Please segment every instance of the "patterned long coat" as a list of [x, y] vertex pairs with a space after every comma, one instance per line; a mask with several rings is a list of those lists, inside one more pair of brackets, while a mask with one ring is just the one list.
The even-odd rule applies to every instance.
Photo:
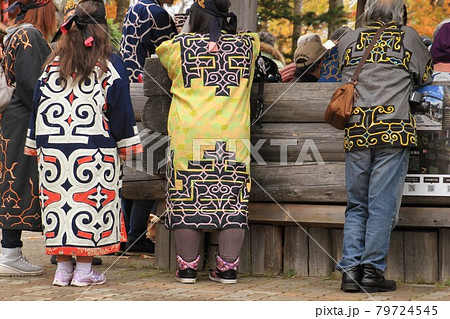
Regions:
[[30, 24], [24, 24], [8, 29], [9, 39], [10, 43], [6, 52], [5, 67], [8, 82], [16, 86], [11, 102], [3, 113], [0, 122], [0, 228], [35, 231], [41, 231], [42, 227], [38, 188], [38, 175], [36, 158], [24, 156], [24, 146], [32, 105], [33, 94], [39, 77], [42, 72], [42, 66], [51, 51], [50, 47], [40, 31], [35, 28]]
[[167, 206], [168, 216], [166, 220], [168, 228], [214, 229], [248, 228], [248, 201], [250, 190], [250, 96], [253, 79], [255, 60], [259, 53], [259, 38], [257, 34], [248, 33], [236, 35], [223, 34], [218, 41], [218, 52], [208, 53], [209, 34], [181, 34], [157, 47], [157, 53], [172, 80], [173, 99], [169, 113], [168, 130], [171, 140], [167, 179]]

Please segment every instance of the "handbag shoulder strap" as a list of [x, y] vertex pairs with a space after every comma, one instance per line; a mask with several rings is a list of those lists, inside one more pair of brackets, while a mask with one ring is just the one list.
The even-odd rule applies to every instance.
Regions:
[[380, 27], [375, 35], [372, 39], [370, 44], [365, 51], [351, 79], [351, 81], [355, 84], [356, 84], [360, 73], [370, 53], [373, 49], [376, 43], [381, 36], [382, 32], [388, 27], [386, 25], [382, 25], [384, 26]]

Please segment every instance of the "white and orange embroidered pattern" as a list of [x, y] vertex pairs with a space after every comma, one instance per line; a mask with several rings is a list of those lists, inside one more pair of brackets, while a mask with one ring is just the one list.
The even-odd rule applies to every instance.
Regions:
[[[90, 78], [73, 86], [71, 78], [64, 88], [59, 79], [59, 61], [55, 60], [46, 70], [40, 80], [38, 97], [35, 97], [34, 110], [35, 122], [31, 124], [26, 143], [26, 153], [38, 155], [38, 162], [41, 206], [43, 211], [43, 223], [45, 230], [47, 254], [82, 255], [101, 255], [117, 251], [121, 241], [124, 237], [120, 198], [122, 168], [120, 154], [142, 151], [130, 100], [125, 70], [122, 62], [114, 64], [109, 61], [107, 67], [108, 71], [101, 74], [99, 66]], [[121, 68], [122, 75], [116, 68]]]

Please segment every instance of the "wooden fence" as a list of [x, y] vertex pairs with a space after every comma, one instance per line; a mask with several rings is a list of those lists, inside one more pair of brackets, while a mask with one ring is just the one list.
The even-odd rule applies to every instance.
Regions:
[[[240, 272], [256, 274], [280, 274], [311, 276], [325, 276], [333, 273], [335, 262], [341, 258], [344, 216], [346, 199], [344, 171], [345, 164], [342, 143], [342, 133], [323, 123], [323, 113], [337, 84], [301, 83], [297, 84], [268, 84], [265, 91], [266, 111], [261, 121], [262, 127], [256, 125], [252, 127], [252, 143], [262, 139], [267, 140], [259, 150], [260, 155], [268, 165], [252, 164], [251, 171], [253, 180], [249, 213], [250, 229], [247, 233], [241, 253]], [[450, 208], [450, 197], [434, 197], [432, 206], [429, 197], [418, 197], [404, 196], [398, 225], [392, 234], [388, 263], [387, 276], [401, 281], [418, 282], [446, 281], [450, 279]], [[148, 135], [158, 132], [162, 134], [145, 146], [150, 147], [164, 138], [170, 101], [170, 81], [165, 70], [155, 61], [147, 60], [146, 69], [151, 76], [144, 79], [145, 87], [134, 86], [132, 92], [137, 118], [142, 120], [140, 127]], [[164, 199], [165, 185], [163, 171], [152, 167], [145, 167], [146, 173], [129, 167], [125, 171], [124, 196], [128, 198], [144, 199]], [[159, 223], [157, 230], [155, 261], [157, 267], [175, 269], [175, 242], [172, 234]], [[214, 233], [206, 232], [202, 246], [204, 261], [199, 267], [212, 268], [214, 255], [218, 248], [217, 239]], [[309, 152], [310, 157], [301, 166], [296, 162], [303, 146], [308, 141], [312, 141], [323, 159], [323, 165], [318, 164], [313, 152]], [[287, 141], [289, 145], [285, 166], [277, 163], [280, 152], [280, 143], [271, 144], [269, 140]], [[164, 146], [147, 154], [153, 158], [153, 164], [164, 157]], [[162, 200], [157, 213], [164, 214], [164, 205]]]

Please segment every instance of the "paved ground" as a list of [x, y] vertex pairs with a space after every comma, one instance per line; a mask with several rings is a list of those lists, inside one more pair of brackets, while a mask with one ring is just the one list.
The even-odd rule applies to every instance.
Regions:
[[[113, 256], [103, 257], [104, 264], [96, 269], [102, 272], [111, 266], [106, 275], [108, 280], [105, 285], [92, 287], [88, 290], [74, 287], [55, 287], [51, 285], [56, 266], [50, 264], [49, 257], [44, 254], [44, 247], [43, 238], [40, 234], [32, 233], [24, 233], [24, 252], [29, 260], [45, 266], [45, 275], [38, 277], [0, 277], [0, 300], [78, 300], [149, 300], [296, 300], [313, 300], [317, 301], [338, 300], [346, 301], [355, 300], [372, 300], [368, 295], [360, 293], [354, 294], [343, 293], [339, 289], [339, 280], [321, 277], [317, 278], [288, 278], [281, 276], [268, 277], [246, 276], [241, 276], [237, 285], [224, 285], [212, 282], [208, 278], [206, 272], [200, 274], [196, 285], [184, 285], [174, 281], [172, 272], [152, 269], [153, 259], [149, 256], [126, 256], [116, 262], [117, 257]], [[450, 288], [443, 285], [422, 285], [400, 284], [398, 290], [391, 293], [380, 293], [371, 295], [376, 300], [403, 300], [450, 301]]]

